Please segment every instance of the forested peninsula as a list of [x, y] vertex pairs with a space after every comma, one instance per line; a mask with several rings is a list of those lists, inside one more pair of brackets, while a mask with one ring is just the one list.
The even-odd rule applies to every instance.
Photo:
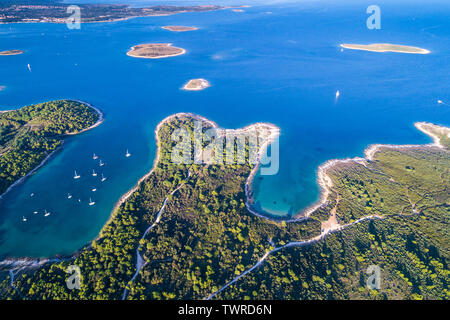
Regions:
[[[174, 130], [185, 130], [192, 138], [191, 149], [204, 143], [196, 140], [196, 122], [203, 121], [202, 130], [215, 129], [219, 136], [252, 132], [247, 141], [258, 141], [258, 155], [277, 128], [268, 124], [258, 124], [239, 130], [221, 130], [215, 123], [191, 114], [177, 114], [162, 121], [155, 131], [158, 151], [153, 169], [119, 202], [110, 219], [96, 240], [73, 256], [33, 268], [20, 269], [4, 274], [0, 287], [0, 298], [7, 299], [349, 299], [448, 299], [448, 265], [449, 251], [448, 240], [450, 172], [449, 128], [423, 123], [417, 127], [434, 138], [435, 144], [411, 146], [376, 146], [369, 148], [366, 158], [330, 161], [319, 169], [319, 178], [323, 191], [322, 201], [312, 209], [288, 221], [276, 221], [252, 214], [245, 189], [248, 179], [256, 165], [250, 160], [251, 146], [246, 144], [245, 161], [224, 165], [210, 160], [219, 153], [202, 153], [208, 160], [200, 163], [188, 161], [183, 164], [173, 163], [173, 153], [178, 141], [173, 139]], [[380, 266], [383, 281], [380, 290], [370, 289], [365, 285], [368, 276], [366, 271], [369, 265]], [[80, 290], [69, 290], [66, 285], [69, 265], [77, 265], [82, 273]]]
[[4, 111], [0, 113], [0, 196], [15, 184], [21, 181], [38, 167], [43, 164], [56, 149], [61, 146], [66, 135], [76, 134], [99, 124], [104, 119], [99, 110], [85, 103], [69, 100], [59, 100], [22, 107], [16, 110]]

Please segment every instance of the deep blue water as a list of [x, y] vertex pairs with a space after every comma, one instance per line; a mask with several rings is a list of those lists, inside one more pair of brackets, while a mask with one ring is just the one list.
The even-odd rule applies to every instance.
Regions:
[[[0, 58], [0, 86], [7, 86], [0, 94], [0, 109], [4, 110], [55, 99], [72, 98], [89, 102], [102, 110], [107, 118], [102, 125], [90, 131], [68, 139], [63, 149], [26, 182], [15, 188], [0, 201], [0, 256], [30, 256], [39, 257], [71, 253], [93, 239], [107, 220], [116, 201], [143, 175], [151, 169], [155, 155], [154, 128], [161, 119], [176, 112], [194, 112], [211, 119], [226, 128], [238, 128], [254, 122], [270, 122], [280, 126], [280, 169], [277, 175], [258, 177], [255, 182], [256, 198], [263, 209], [273, 214], [284, 215], [290, 210], [296, 212], [318, 200], [319, 192], [315, 179], [317, 166], [328, 159], [361, 156], [365, 147], [373, 143], [426, 143], [431, 140], [412, 127], [417, 120], [450, 125], [450, 105], [437, 105], [437, 98], [450, 103], [450, 4], [380, 4], [382, 12], [382, 30], [367, 30], [366, 23], [368, 1], [350, 5], [321, 2], [256, 6], [239, 13], [227, 10], [205, 13], [192, 13], [163, 17], [140, 18], [112, 23], [83, 24], [81, 30], [68, 30], [64, 24], [20, 24], [0, 25], [0, 50], [23, 49], [25, 54]], [[150, 42], [170, 42], [187, 50], [185, 55], [166, 59], [150, 60], [130, 58], [125, 54], [130, 46]], [[433, 51], [428, 55], [416, 55], [340, 50], [339, 43], [388, 42], [422, 47]], [[186, 92], [179, 89], [189, 79], [199, 77], [210, 80], [212, 87], [200, 92]], [[198, 32], [174, 33], [159, 28], [164, 25], [199, 26]], [[90, 175], [92, 168], [108, 177], [102, 184]], [[107, 164], [101, 168], [91, 159], [94, 151]], [[83, 176], [78, 181], [72, 178], [75, 169]], [[342, 92], [339, 100], [335, 103], [335, 90]], [[45, 219], [42, 214], [44, 209], [53, 213]], [[88, 206], [89, 197], [96, 201], [96, 206]], [[124, 158], [126, 148], [130, 150], [132, 157]], [[70, 201], [66, 196], [68, 191], [74, 196]], [[26, 216], [29, 220], [23, 224], [21, 216]], [[91, 192], [91, 187], [98, 187], [98, 192]]]

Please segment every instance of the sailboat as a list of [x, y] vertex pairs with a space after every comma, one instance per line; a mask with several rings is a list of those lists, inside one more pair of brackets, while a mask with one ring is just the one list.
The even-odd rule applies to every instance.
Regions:
[[91, 206], [95, 205], [95, 202], [91, 200], [93, 199], [90, 198], [89, 206]]
[[97, 175], [98, 174], [94, 171], [96, 170], [93, 170], [92, 176], [96, 177]]
[[126, 157], [130, 157], [131, 155], [128, 150], [127, 148], [126, 153]]
[[102, 182], [106, 180], [108, 178], [104, 177], [103, 173], [102, 176], [101, 180]]
[[45, 209], [45, 212], [44, 217], [46, 217], [50, 215], [51, 213], [46, 211]]
[[37, 214], [38, 212], [39, 211], [34, 211], [33, 214]]
[[104, 164], [100, 158], [99, 165], [100, 167], [104, 165]]
[[72, 198], [72, 195], [69, 193], [68, 192], [67, 198], [70, 199]]
[[92, 188], [92, 192], [96, 192], [98, 190], [95, 188], [96, 187]]
[[98, 159], [98, 157], [94, 152], [93, 157], [94, 160]]
[[23, 216], [22, 221], [25, 222], [28, 220]]
[[76, 170], [74, 174], [74, 179], [79, 179], [81, 176], [77, 174]]

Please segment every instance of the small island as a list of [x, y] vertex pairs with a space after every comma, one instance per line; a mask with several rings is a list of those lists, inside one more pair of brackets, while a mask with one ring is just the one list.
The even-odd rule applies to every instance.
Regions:
[[182, 32], [198, 30], [199, 29], [195, 27], [179, 26], [163, 26], [162, 29], [168, 30], [174, 32]]
[[183, 90], [193, 91], [197, 91], [206, 89], [206, 88], [210, 87], [210, 83], [205, 79], [200, 78], [198, 79], [192, 79], [187, 82], [183, 87]]
[[0, 197], [44, 164], [50, 157], [63, 143], [63, 136], [77, 134], [97, 126], [102, 122], [103, 116], [99, 110], [85, 103], [71, 100], [59, 100], [27, 106], [14, 110], [0, 112]]
[[25, 52], [21, 50], [5, 50], [7, 51], [2, 51], [0, 52], [0, 56], [4, 56], [17, 55], [22, 54]]
[[173, 47], [171, 43], [151, 43], [149, 44], [142, 44], [134, 46], [127, 52], [127, 55], [132, 57], [139, 58], [143, 58], [154, 59], [163, 58], [181, 55], [187, 51], [184, 48]]
[[400, 45], [385, 43], [376, 43], [374, 44], [365, 45], [359, 44], [341, 44], [340, 46], [348, 49], [368, 51], [375, 52], [394, 52], [400, 53], [423, 54], [429, 54], [431, 51], [421, 48], [417, 47]]

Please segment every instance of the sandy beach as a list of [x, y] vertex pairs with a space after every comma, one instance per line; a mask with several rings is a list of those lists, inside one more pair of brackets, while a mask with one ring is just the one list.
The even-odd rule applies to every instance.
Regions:
[[345, 163], [353, 163], [366, 166], [367, 161], [374, 161], [374, 155], [378, 152], [385, 148], [398, 149], [413, 148], [434, 147], [442, 149], [444, 148], [440, 142], [440, 138], [430, 131], [427, 127], [432, 126], [433, 128], [441, 130], [447, 134], [450, 134], [450, 129], [432, 124], [423, 122], [418, 122], [414, 124], [416, 128], [432, 138], [435, 141], [431, 144], [419, 145], [401, 145], [375, 144], [368, 146], [364, 152], [365, 158], [358, 157], [345, 159], [336, 159], [330, 160], [321, 165], [318, 169], [317, 182], [321, 190], [321, 195], [320, 200], [308, 208], [296, 214], [295, 217], [303, 218], [307, 218], [316, 210], [327, 203], [329, 195], [331, 192], [331, 187], [333, 186], [331, 178], [328, 176], [327, 171], [337, 165]]

